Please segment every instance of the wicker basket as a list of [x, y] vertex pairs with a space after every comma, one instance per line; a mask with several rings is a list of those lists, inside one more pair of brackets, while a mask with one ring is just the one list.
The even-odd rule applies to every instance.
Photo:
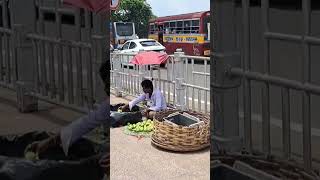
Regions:
[[151, 143], [154, 145], [164, 149], [173, 151], [182, 152], [197, 151], [206, 148], [210, 145], [210, 120], [209, 116], [195, 112], [185, 112], [198, 118], [205, 123], [203, 126], [194, 127], [190, 127], [176, 126], [163, 120], [164, 118], [173, 113], [178, 112], [183, 112], [176, 110], [169, 110], [157, 113], [154, 119], [154, 132], [151, 138], [152, 139]]

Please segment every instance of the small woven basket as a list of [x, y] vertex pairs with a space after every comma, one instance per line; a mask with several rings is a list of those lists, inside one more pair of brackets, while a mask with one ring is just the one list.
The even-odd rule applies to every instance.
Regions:
[[[187, 152], [200, 150], [206, 148], [210, 145], [210, 117], [207, 115], [201, 114], [197, 112], [190, 112], [174, 110], [169, 110], [160, 112], [155, 115], [154, 122], [154, 131], [151, 137], [151, 143], [154, 145], [164, 149], [179, 152]], [[204, 122], [204, 125], [194, 127], [176, 126], [163, 120], [166, 117], [175, 112], [181, 112], [181, 113], [185, 112], [200, 119], [200, 120]]]

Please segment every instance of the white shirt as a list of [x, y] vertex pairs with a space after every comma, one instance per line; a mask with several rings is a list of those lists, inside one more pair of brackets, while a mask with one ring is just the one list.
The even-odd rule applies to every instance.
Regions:
[[107, 102], [105, 99], [96, 110], [92, 111], [91, 111], [85, 116], [81, 117], [67, 126], [62, 128], [60, 134], [61, 141], [63, 150], [66, 155], [68, 155], [69, 147], [73, 144], [84, 135], [100, 125], [107, 124], [107, 123], [110, 119], [110, 100], [108, 96]]
[[145, 100], [150, 101], [150, 107], [149, 109], [153, 111], [158, 111], [165, 110], [167, 107], [165, 97], [164, 97], [159, 89], [155, 89], [157, 90], [154, 90], [151, 96], [151, 98], [149, 98], [149, 94], [143, 94], [139, 96], [139, 97], [135, 99], [130, 102], [129, 103], [129, 107], [131, 111], [132, 107], [141, 102]]

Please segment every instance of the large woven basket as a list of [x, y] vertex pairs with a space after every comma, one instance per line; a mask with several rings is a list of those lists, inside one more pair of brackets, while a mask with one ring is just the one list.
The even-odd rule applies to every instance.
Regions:
[[152, 139], [151, 143], [156, 146], [168, 150], [180, 152], [187, 152], [200, 150], [206, 148], [210, 145], [210, 119], [208, 115], [201, 114], [196, 112], [185, 112], [196, 117], [203, 121], [204, 125], [196, 127], [175, 126], [162, 119], [173, 113], [178, 112], [183, 112], [176, 110], [169, 110], [167, 111], [160, 112], [155, 115], [154, 122], [154, 132], [151, 138]]

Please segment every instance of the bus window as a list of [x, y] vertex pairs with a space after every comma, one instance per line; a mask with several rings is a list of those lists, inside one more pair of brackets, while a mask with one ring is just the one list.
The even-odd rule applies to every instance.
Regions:
[[177, 28], [176, 31], [177, 34], [183, 34], [183, 28]]
[[188, 21], [184, 21], [184, 32], [185, 34], [189, 34], [191, 29], [190, 30], [191, 26], [191, 22], [189, 19]]
[[158, 32], [158, 26], [159, 25], [155, 24], [154, 29], [155, 32]]
[[150, 34], [154, 34], [154, 25], [150, 25], [149, 29], [150, 33]]
[[164, 34], [169, 34], [170, 30], [169, 29], [170, 26], [169, 22], [165, 22], [164, 25]]
[[200, 22], [200, 20], [192, 20], [191, 27], [192, 25], [191, 29], [191, 33], [193, 33], [198, 34], [199, 32], [200, 26], [199, 28]]
[[159, 27], [159, 31], [162, 32], [163, 32], [163, 25], [159, 26], [157, 27]]
[[165, 28], [165, 34], [170, 34], [171, 30], [170, 32], [170, 28]]
[[176, 22], [171, 22], [169, 23], [170, 27], [170, 32], [171, 34], [175, 34], [176, 32]]
[[194, 26], [199, 27], [200, 23], [200, 20], [192, 20], [192, 26], [194, 27], [196, 27]]
[[184, 27], [190, 27], [191, 25], [191, 21], [184, 21]]
[[176, 22], [170, 22], [170, 28], [176, 28]]
[[199, 27], [192, 27], [191, 32], [191, 33], [198, 34], [199, 34]]
[[177, 23], [177, 27], [176, 31], [178, 34], [182, 34], [183, 32], [183, 21], [178, 21]]
[[169, 22], [165, 22], [164, 24], [164, 28], [166, 28], [170, 27], [170, 26]]

